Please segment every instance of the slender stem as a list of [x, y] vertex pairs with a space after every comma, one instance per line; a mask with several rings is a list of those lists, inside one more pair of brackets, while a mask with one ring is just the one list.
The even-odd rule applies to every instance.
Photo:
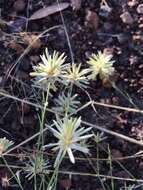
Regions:
[[37, 171], [36, 172], [37, 168], [37, 163], [38, 165], [37, 161], [39, 156], [41, 156], [43, 159], [43, 153], [38, 154], [40, 153], [39, 152], [44, 144], [44, 137], [43, 135], [44, 123], [46, 111], [46, 109], [48, 105], [48, 99], [49, 95], [50, 87], [51, 84], [49, 82], [46, 95], [46, 98], [44, 98], [44, 91], [43, 94], [43, 100], [44, 108], [43, 106], [40, 122], [40, 132], [38, 140], [38, 149], [39, 151], [37, 153], [35, 163], [35, 167], [34, 171], [35, 169], [34, 173], [35, 171], [34, 180], [34, 184], [35, 188], [34, 189], [36, 190], [37, 188], [37, 179], [36, 175]]
[[98, 141], [96, 144], [96, 149], [97, 153], [96, 151], [97, 163], [96, 162], [97, 165], [97, 174], [100, 174], [100, 170], [99, 161], [99, 150]]
[[140, 109], [136, 106], [138, 105], [135, 105], [135, 104], [131, 98], [131, 96], [130, 98], [128, 94], [121, 91], [113, 81], [112, 83], [112, 87], [122, 95], [125, 99], [129, 101], [130, 104], [134, 106], [135, 109], [139, 110]]
[[[111, 151], [109, 145], [108, 146], [108, 151], [109, 163], [111, 176], [113, 176], [113, 169], [112, 162]], [[114, 180], [115, 179], [111, 178], [111, 184], [112, 190], [114, 190]]]
[[55, 188], [56, 190], [57, 179], [59, 171], [59, 168], [62, 161], [64, 157], [65, 153], [64, 151], [63, 153], [60, 160], [59, 161], [59, 162], [56, 167], [51, 178], [49, 183], [47, 189], [48, 190], [52, 187], [53, 190]]
[[[42, 132], [44, 128], [44, 123], [46, 111], [48, 104], [48, 100], [50, 88], [51, 84], [49, 82], [46, 95], [46, 98], [44, 98], [44, 93], [43, 96], [43, 102], [44, 106], [42, 112], [42, 114], [40, 122], [40, 133], [38, 141], [38, 151], [40, 148], [40, 144], [42, 144], [43, 147], [44, 143], [43, 134]], [[41, 140], [41, 143], [40, 142]]]

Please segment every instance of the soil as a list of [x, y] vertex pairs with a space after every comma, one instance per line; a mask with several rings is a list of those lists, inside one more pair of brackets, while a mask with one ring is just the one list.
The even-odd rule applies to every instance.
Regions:
[[[103, 85], [99, 79], [91, 82], [88, 91], [92, 99], [96, 101], [113, 105], [143, 109], [143, 66], [142, 62], [143, 58], [143, 11], [141, 6], [143, 2], [142, 0], [110, 0], [106, 1], [110, 9], [104, 9], [100, 0], [81, 0], [81, 6], [79, 3], [75, 9], [71, 6], [62, 11], [64, 22], [68, 35], [68, 40], [64, 28], [58, 25], [64, 25], [59, 12], [43, 18], [33, 20], [26, 22], [26, 18], [30, 17], [33, 13], [41, 8], [46, 7], [57, 2], [52, 0], [0, 0], [1, 15], [0, 20], [0, 87], [3, 92], [21, 99], [40, 104], [41, 99], [40, 94], [33, 86], [29, 74], [32, 70], [32, 65], [39, 63], [39, 56], [47, 46], [50, 51], [55, 50], [67, 53], [68, 61], [72, 61], [72, 55], [76, 63], [82, 63], [82, 67], [86, 67], [86, 61], [91, 53], [94, 53], [100, 50], [113, 53], [115, 61], [114, 66], [116, 70], [116, 75], [115, 79], [116, 89], [105, 83]], [[142, 147], [110, 135], [104, 133], [103, 136], [107, 138], [97, 145], [93, 142], [90, 143], [91, 147], [90, 158], [97, 158], [97, 147], [99, 148], [99, 158], [103, 158], [99, 163], [100, 174], [107, 176], [114, 176], [122, 178], [130, 178], [143, 179], [143, 157], [132, 157], [125, 160], [126, 156], [134, 156], [137, 152], [142, 151]], [[14, 99], [0, 96], [0, 137], [6, 137], [18, 144], [35, 134], [39, 129], [38, 115], [40, 110], [32, 106]], [[95, 106], [96, 112], [91, 108], [82, 110], [80, 114], [84, 120], [105, 128], [133, 138], [142, 142], [143, 136], [143, 118], [141, 113], [131, 112], [99, 106]], [[91, 175], [87, 176], [75, 174], [71, 176], [71, 182], [68, 174], [59, 174], [58, 185], [57, 189], [62, 190], [69, 185], [70, 189], [79, 190], [100, 190], [104, 189], [101, 181], [105, 184], [105, 189], [113, 189], [111, 179], [101, 176], [100, 178]], [[97, 160], [93, 159], [91, 164], [87, 158], [84, 161], [78, 160], [74, 166], [70, 162], [66, 158], [61, 167], [61, 170], [84, 174], [97, 174]], [[30, 152], [34, 153], [37, 140], [36, 138], [13, 152], [18, 155]], [[31, 48], [23, 57], [19, 58], [35, 36], [48, 29], [56, 26], [56, 28], [48, 32], [36, 43]], [[115, 190], [124, 189], [125, 185], [138, 185], [141, 183], [121, 180], [114, 180]], [[7, 157], [8, 164], [20, 166], [23, 162], [19, 156], [17, 158]], [[122, 157], [122, 160], [116, 160], [112, 162], [112, 173], [111, 173], [109, 161], [107, 161], [109, 148], [110, 147], [113, 158], [117, 158]], [[22, 183], [25, 190], [31, 189], [31, 183], [22, 175]], [[90, 100], [80, 89], [78, 93], [83, 104]], [[0, 177], [9, 173], [5, 167], [0, 167]], [[1, 189], [21, 189], [11, 183], [8, 187], [1, 186]], [[47, 113], [46, 122], [50, 123], [53, 117], [52, 114]], [[52, 139], [52, 135], [46, 132], [45, 137]], [[70, 1], [65, 0], [64, 2], [76, 2], [80, 3], [80, 0]], [[82, 158], [82, 155], [75, 153], [75, 155]], [[137, 189], [143, 189], [140, 185]]]

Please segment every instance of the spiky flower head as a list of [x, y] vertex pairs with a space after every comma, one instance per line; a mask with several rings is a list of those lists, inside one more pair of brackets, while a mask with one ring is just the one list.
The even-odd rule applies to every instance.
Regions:
[[85, 144], [81, 146], [81, 142], [85, 141], [84, 140], [89, 138], [93, 136], [92, 134], [87, 134], [90, 130], [91, 132], [91, 127], [87, 128], [83, 127], [80, 127], [81, 123], [81, 117], [77, 118], [71, 118], [65, 117], [63, 120], [59, 119], [56, 120], [58, 121], [54, 121], [55, 127], [57, 128], [50, 128], [53, 134], [58, 140], [58, 142], [56, 143], [52, 143], [48, 145], [43, 146], [46, 147], [53, 147], [53, 150], [56, 151], [58, 150], [58, 153], [55, 162], [54, 166], [56, 167], [58, 164], [59, 160], [60, 160], [64, 157], [67, 152], [69, 157], [72, 163], [75, 163], [75, 158], [74, 158], [72, 150], [76, 150], [80, 151], [84, 153], [88, 153], [89, 151]]
[[64, 92], [60, 95], [59, 95], [58, 99], [55, 99], [55, 102], [54, 100], [56, 107], [53, 108], [53, 110], [63, 115], [67, 114], [71, 114], [75, 112], [76, 112], [77, 109], [80, 103], [80, 102], [76, 100], [77, 96], [77, 94], [76, 94], [72, 96], [71, 96], [69, 92], [66, 96]]
[[65, 75], [63, 76], [66, 80], [65, 79], [65, 83], [70, 84], [68, 83], [74, 84], [79, 87], [81, 87], [85, 88], [87, 86], [88, 82], [87, 74], [89, 73], [89, 69], [81, 69], [81, 64], [72, 64], [67, 70]]
[[11, 146], [14, 144], [13, 141], [9, 141], [8, 138], [7, 140], [5, 136], [4, 138], [0, 138], [0, 156]]
[[92, 79], [96, 79], [97, 75], [99, 74], [100, 79], [108, 78], [109, 76], [113, 74], [114, 70], [114, 69], [113, 65], [114, 61], [110, 59], [112, 59], [112, 55], [107, 54], [103, 53], [100, 51], [99, 50], [98, 54], [92, 54], [90, 58], [89, 56], [89, 61], [87, 62], [90, 66], [90, 69], [92, 73], [91, 76]]
[[36, 66], [33, 66], [33, 68], [34, 72], [31, 72], [30, 75], [34, 77], [36, 77], [36, 82], [39, 83], [44, 83], [42, 84], [49, 82], [53, 83], [53, 82], [57, 81], [61, 81], [61, 75], [64, 74], [64, 71], [67, 66], [67, 64], [64, 64], [65, 62], [66, 57], [64, 53], [63, 52], [60, 56], [59, 52], [54, 51], [53, 54], [49, 54], [48, 50], [46, 47], [44, 54], [40, 56], [42, 61], [42, 63], [40, 63]]

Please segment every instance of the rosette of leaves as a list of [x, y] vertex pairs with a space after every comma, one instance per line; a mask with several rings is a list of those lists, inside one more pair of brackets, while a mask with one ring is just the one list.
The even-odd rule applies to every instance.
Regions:
[[80, 103], [80, 102], [76, 100], [77, 96], [77, 94], [76, 94], [72, 96], [71, 96], [69, 92], [66, 96], [64, 92], [63, 92], [58, 98], [54, 100], [54, 102], [56, 106], [52, 108], [54, 109], [53, 110], [57, 112], [58, 113], [60, 113], [60, 115], [63, 115], [75, 113]]
[[41, 154], [38, 154], [38, 155], [31, 157], [27, 164], [26, 165], [25, 172], [28, 173], [26, 176], [30, 181], [35, 175], [40, 175], [44, 173], [50, 173], [48, 172], [49, 164], [48, 160], [45, 160]]

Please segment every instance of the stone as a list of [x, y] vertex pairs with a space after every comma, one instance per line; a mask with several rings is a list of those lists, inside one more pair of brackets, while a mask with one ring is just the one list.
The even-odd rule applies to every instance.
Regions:
[[137, 5], [138, 4], [138, 0], [129, 0], [127, 3], [129, 7], [133, 7]]
[[137, 8], [137, 13], [142, 14], [143, 14], [143, 4], [139, 4]]
[[88, 27], [96, 30], [98, 28], [99, 18], [96, 12], [88, 10], [86, 12], [85, 25], [88, 26]]
[[132, 16], [131, 15], [128, 11], [125, 12], [120, 15], [120, 19], [121, 18], [123, 23], [131, 25], [131, 23], [132, 25], [134, 21]]

